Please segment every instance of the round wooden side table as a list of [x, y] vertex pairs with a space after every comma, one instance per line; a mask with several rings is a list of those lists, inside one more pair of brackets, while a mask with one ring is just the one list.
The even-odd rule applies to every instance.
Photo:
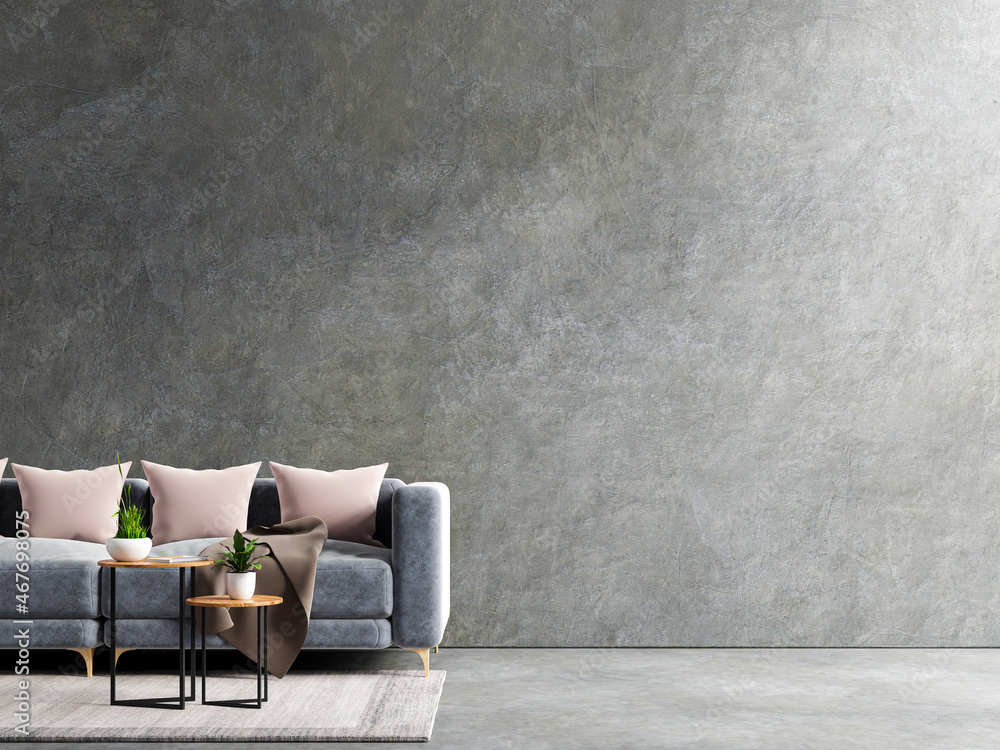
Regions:
[[[193, 608], [201, 608], [202, 653], [201, 666], [201, 684], [202, 704], [243, 707], [260, 709], [268, 699], [267, 693], [268, 673], [267, 669], [268, 639], [268, 607], [282, 603], [283, 599], [277, 596], [263, 595], [254, 595], [251, 599], [235, 600], [226, 595], [215, 595], [188, 598], [186, 603]], [[206, 695], [207, 656], [206, 649], [205, 618], [206, 610], [211, 607], [234, 608], [257, 608], [257, 697], [255, 702], [251, 699], [243, 699], [208, 701]], [[194, 632], [192, 627], [191, 638], [191, 650], [195, 648]], [[262, 670], [263, 672], [263, 694], [262, 691]], [[263, 661], [261, 654], [263, 640]]]
[[[191, 696], [185, 696], [185, 646], [184, 642], [185, 596], [185, 571], [189, 568], [201, 567], [214, 565], [214, 560], [182, 560], [170, 562], [143, 560], [132, 562], [124, 562], [111, 559], [97, 561], [98, 566], [109, 568], [109, 596], [110, 600], [109, 637], [109, 647], [111, 651], [110, 690], [110, 704], [115, 705], [184, 709], [186, 700], [195, 700], [194, 631], [194, 617], [192, 613], [190, 624], [192, 642], [191, 651]], [[119, 652], [116, 646], [116, 572], [118, 568], [155, 570], [160, 569], [177, 569], [179, 573], [179, 670], [179, 694], [176, 698], [116, 700], [116, 665]], [[192, 594], [196, 594], [194, 570], [191, 579]]]

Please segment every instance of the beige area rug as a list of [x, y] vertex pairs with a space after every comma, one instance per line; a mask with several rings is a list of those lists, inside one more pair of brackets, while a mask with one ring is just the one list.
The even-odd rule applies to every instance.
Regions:
[[[12, 676], [0, 680], [4, 703], [0, 741], [19, 741], [429, 741], [446, 673], [433, 670], [427, 678], [419, 671], [372, 671], [351, 673], [295, 674], [269, 681], [269, 700], [260, 710], [235, 707], [202, 705], [199, 674], [197, 699], [183, 710], [109, 705], [109, 679], [106, 674], [90, 678], [62, 675], [30, 676], [30, 726], [27, 738], [12, 727], [17, 706], [10, 698], [16, 694], [17, 680]], [[117, 678], [118, 699], [154, 698], [177, 694], [178, 676], [122, 674]], [[208, 672], [208, 700], [256, 699], [256, 678], [246, 673]]]

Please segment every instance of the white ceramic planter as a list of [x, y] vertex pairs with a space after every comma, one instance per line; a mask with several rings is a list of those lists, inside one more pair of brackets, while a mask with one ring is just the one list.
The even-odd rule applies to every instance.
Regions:
[[106, 548], [108, 552], [114, 560], [122, 562], [133, 562], [140, 561], [146, 558], [152, 546], [152, 541], [149, 537], [127, 539], [111, 538], [106, 541]]
[[256, 580], [256, 572], [235, 573], [227, 570], [226, 577], [226, 582], [227, 592], [230, 598], [236, 600], [245, 600], [250, 599], [254, 596]]

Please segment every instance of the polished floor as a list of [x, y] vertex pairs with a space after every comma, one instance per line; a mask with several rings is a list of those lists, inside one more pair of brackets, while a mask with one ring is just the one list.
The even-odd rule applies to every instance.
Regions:
[[[865, 748], [1000, 748], [1000, 651], [981, 649], [943, 650], [891, 649], [799, 649], [781, 650], [703, 649], [445, 649], [432, 658], [432, 668], [449, 672], [432, 739], [421, 748], [769, 748]], [[394, 649], [382, 652], [309, 654], [316, 668], [418, 668], [416, 655]], [[50, 654], [36, 661], [36, 669], [57, 670], [72, 664], [72, 653], [60, 658]], [[231, 744], [151, 743], [142, 748], [236, 748]], [[265, 743], [266, 747], [315, 750], [324, 743]], [[82, 747], [121, 749], [121, 744], [89, 744]], [[337, 748], [372, 748], [371, 744], [340, 744]], [[57, 744], [32, 744], [36, 748], [71, 747]], [[106, 655], [98, 657], [100, 668], [106, 668]]]

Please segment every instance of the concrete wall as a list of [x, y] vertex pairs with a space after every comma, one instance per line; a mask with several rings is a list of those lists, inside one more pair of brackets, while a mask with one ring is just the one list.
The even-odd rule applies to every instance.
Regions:
[[330, 469], [388, 460], [394, 477], [445, 480], [453, 490], [453, 614], [447, 645], [998, 645], [998, 491], [1000, 487], [1000, 225], [997, 220], [1000, 53], [997, 6], [971, 2], [669, 2], [226, 0], [138, 1], [16, 0], [1, 11], [0, 400], [0, 456], [54, 468], [97, 466], [122, 456], [204, 468], [262, 459]]

